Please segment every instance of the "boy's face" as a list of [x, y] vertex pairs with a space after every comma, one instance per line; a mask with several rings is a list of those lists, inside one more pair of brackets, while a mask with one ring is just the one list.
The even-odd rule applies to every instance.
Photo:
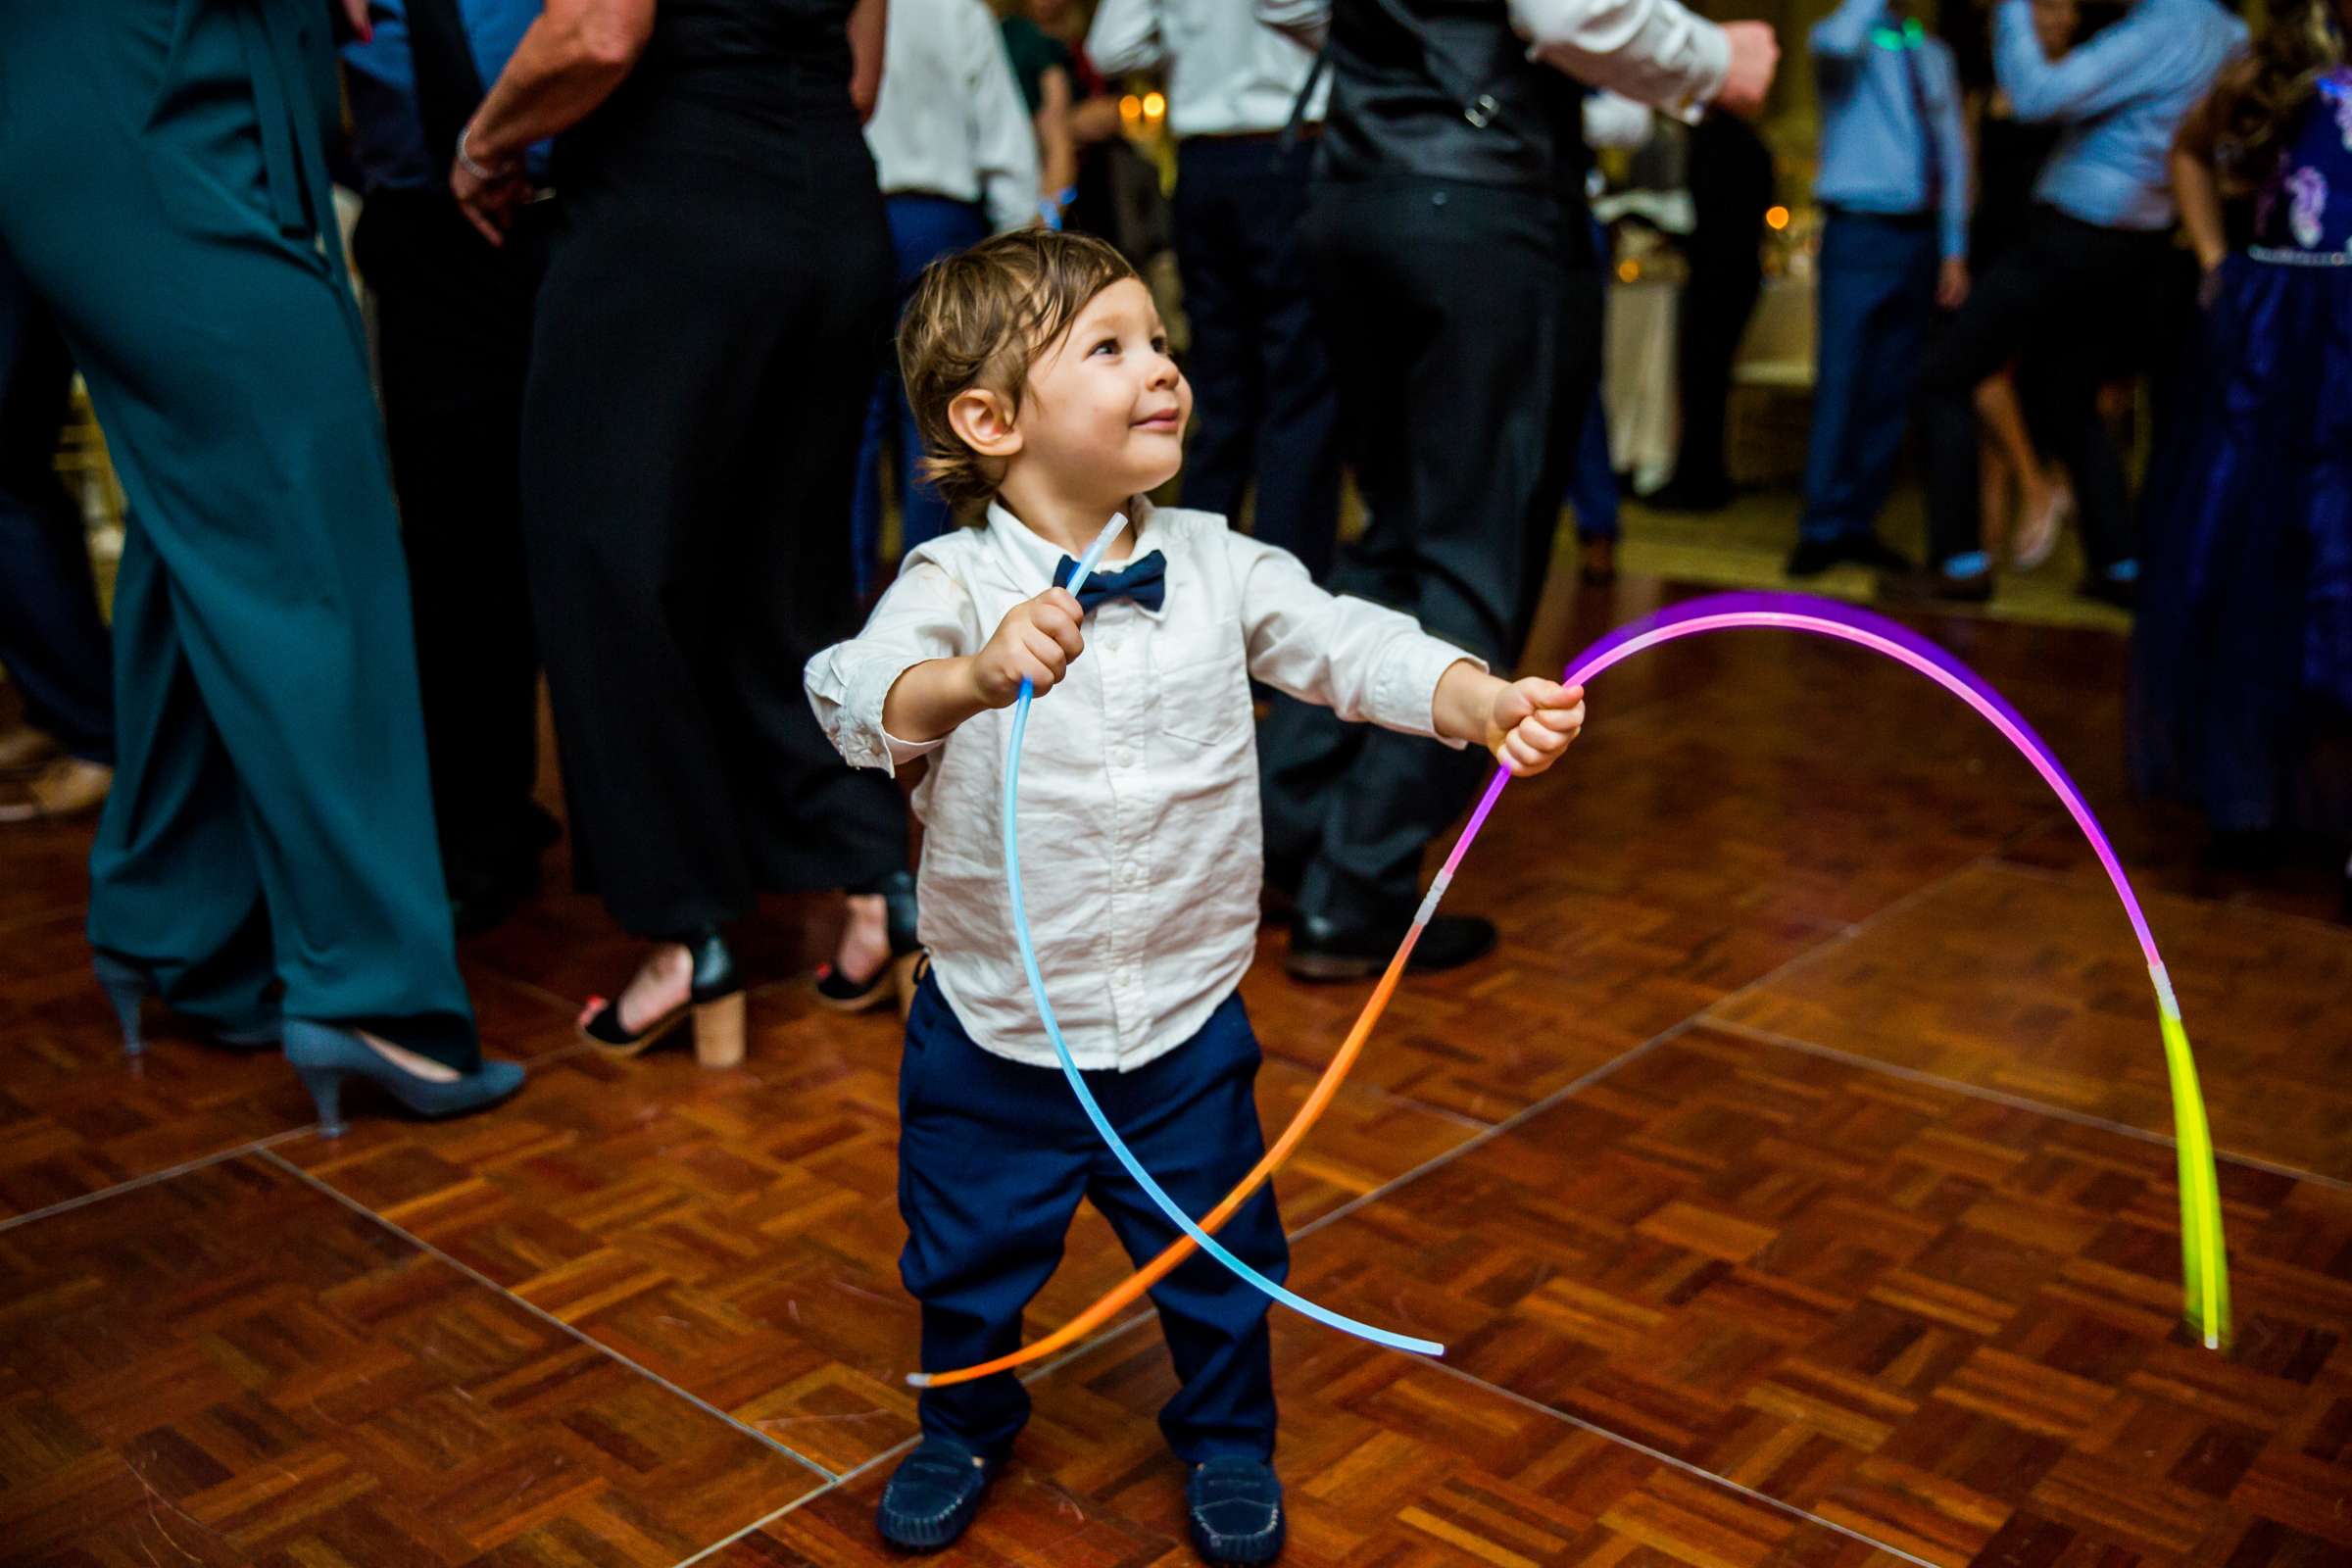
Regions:
[[1166, 334], [1148, 291], [1140, 281], [1128, 277], [1102, 290], [1080, 311], [1066, 333], [1030, 368], [1025, 395], [1014, 422], [1021, 439], [1013, 464], [1027, 466], [1070, 497], [1114, 506], [1166, 482], [1182, 467], [1182, 437], [1193, 405], [1190, 388], [1168, 353]]

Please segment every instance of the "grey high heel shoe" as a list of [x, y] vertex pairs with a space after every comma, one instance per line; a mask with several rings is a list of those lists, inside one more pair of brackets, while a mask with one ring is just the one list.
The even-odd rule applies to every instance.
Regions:
[[451, 1082], [436, 1082], [406, 1071], [372, 1048], [354, 1030], [304, 1019], [287, 1019], [283, 1027], [283, 1050], [317, 1103], [321, 1137], [339, 1137], [345, 1130], [339, 1096], [346, 1081], [354, 1076], [373, 1082], [411, 1111], [427, 1117], [443, 1117], [481, 1109], [513, 1094], [522, 1084], [526, 1070], [517, 1062], [491, 1060]]
[[[117, 1015], [122, 1033], [124, 1054], [133, 1057], [144, 1054], [141, 1020], [142, 1004], [151, 996], [160, 997], [161, 987], [150, 967], [104, 950], [92, 950], [93, 969]], [[278, 1043], [279, 1027], [267, 1022], [233, 1028], [208, 1027], [208, 1037], [218, 1044], [237, 1050], [258, 1050]]]

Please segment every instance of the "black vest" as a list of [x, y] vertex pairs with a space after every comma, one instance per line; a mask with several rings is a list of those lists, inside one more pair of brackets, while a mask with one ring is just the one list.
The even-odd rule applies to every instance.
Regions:
[[1552, 194], [1581, 207], [1589, 158], [1582, 132], [1583, 84], [1552, 68], [1527, 59], [1527, 43], [1512, 30], [1503, 0], [1335, 0], [1328, 44], [1333, 79], [1318, 170], [1323, 178], [1350, 182], [1404, 175]]

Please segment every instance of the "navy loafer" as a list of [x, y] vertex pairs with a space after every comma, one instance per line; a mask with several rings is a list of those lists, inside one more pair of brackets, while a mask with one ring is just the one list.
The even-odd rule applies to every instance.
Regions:
[[904, 1551], [926, 1552], [939, 1550], [955, 1543], [967, 1530], [996, 1472], [995, 1462], [978, 1460], [971, 1450], [950, 1440], [929, 1436], [896, 1469], [877, 1507], [877, 1528], [886, 1542]]
[[1270, 1563], [1280, 1555], [1286, 1537], [1282, 1488], [1270, 1465], [1257, 1459], [1229, 1455], [1210, 1459], [1195, 1469], [1187, 1485], [1188, 1522], [1193, 1543], [1200, 1557], [1218, 1568], [1234, 1568]]

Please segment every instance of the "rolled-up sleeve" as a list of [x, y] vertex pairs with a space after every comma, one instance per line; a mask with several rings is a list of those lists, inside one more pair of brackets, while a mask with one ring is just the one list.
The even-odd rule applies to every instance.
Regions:
[[1466, 661], [1484, 671], [1485, 662], [1423, 631], [1411, 616], [1361, 599], [1331, 594], [1314, 583], [1301, 563], [1291, 553], [1233, 532], [1225, 536], [1231, 569], [1239, 586], [1250, 675], [1293, 697], [1331, 708], [1342, 719], [1369, 722], [1403, 733], [1436, 739], [1433, 703], [1439, 680], [1454, 662]]
[[849, 763], [895, 773], [897, 766], [938, 748], [945, 738], [907, 743], [887, 733], [883, 725], [884, 704], [893, 685], [908, 668], [931, 660], [959, 657], [979, 647], [977, 615], [969, 594], [946, 569], [932, 562], [915, 562], [903, 571], [857, 637], [828, 647], [810, 659], [805, 669], [806, 692], [820, 728]]
[[1530, 57], [1588, 82], [1644, 103], [1664, 106], [1710, 101], [1721, 91], [1732, 62], [1728, 38], [1721, 28], [1673, 0], [1506, 0], [1513, 24], [1528, 41]]

